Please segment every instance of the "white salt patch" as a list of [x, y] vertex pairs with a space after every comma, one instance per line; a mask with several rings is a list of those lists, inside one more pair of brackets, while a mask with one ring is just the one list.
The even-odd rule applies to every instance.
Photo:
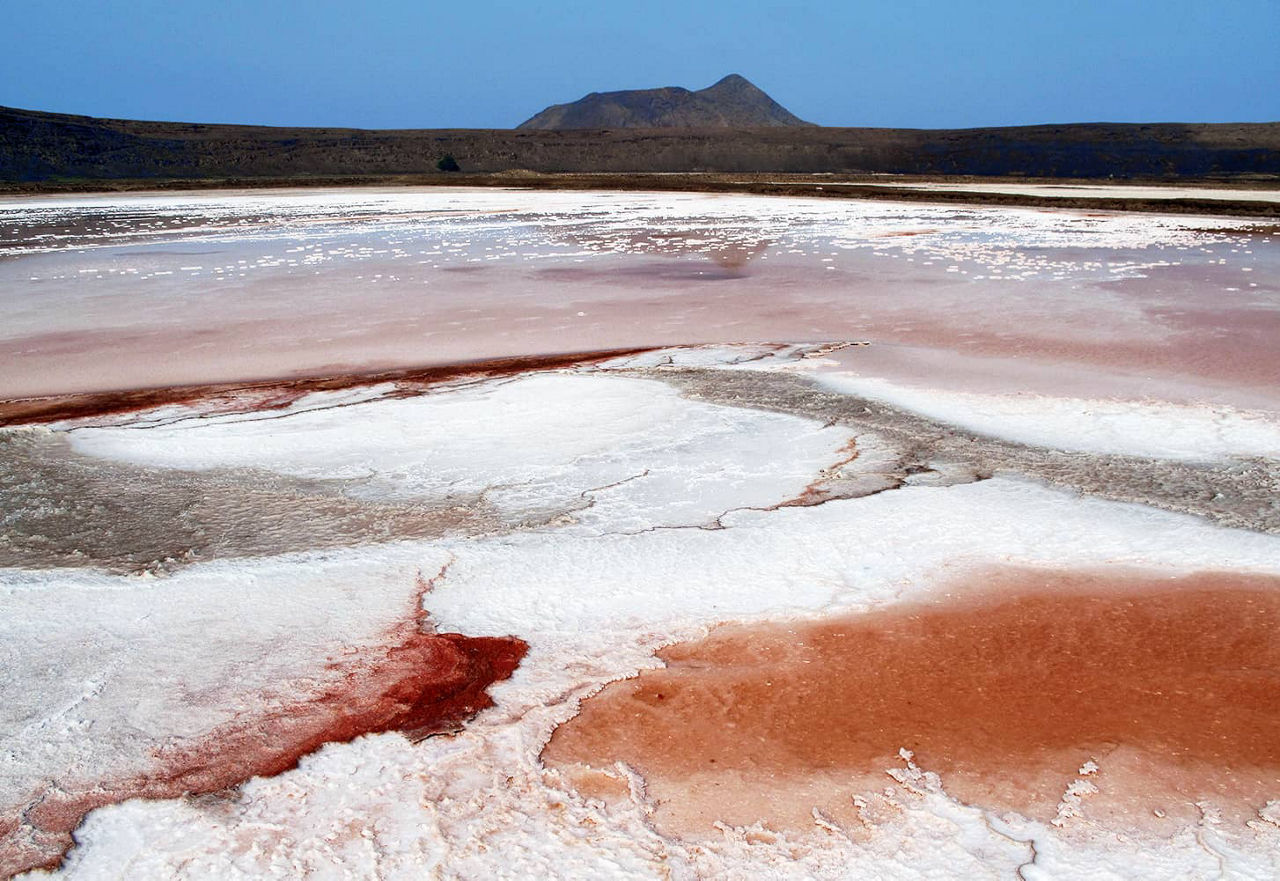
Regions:
[[299, 477], [344, 480], [351, 496], [380, 499], [444, 499], [485, 492], [485, 498], [513, 518], [587, 506], [577, 521], [590, 529], [641, 529], [671, 523], [710, 523], [720, 512], [739, 507], [773, 505], [799, 495], [822, 469], [840, 460], [854, 432], [784, 415], [687, 401], [665, 383], [621, 377], [564, 373], [534, 375], [479, 385], [459, 385], [416, 398], [364, 401], [347, 393], [311, 395], [285, 412], [195, 419], [149, 427], [81, 428], [68, 435], [77, 452], [132, 463], [181, 469], [256, 468]]
[[1234, 189], [1193, 186], [1162, 187], [1154, 186], [1083, 185], [1061, 184], [1027, 184], [968, 182], [962, 183], [934, 182], [889, 182], [885, 183], [859, 183], [855, 186], [872, 186], [933, 191], [1026, 195], [1051, 198], [1104, 198], [1168, 200], [1173, 199], [1199, 199], [1268, 202], [1280, 202], [1280, 189]]
[[977, 483], [940, 488], [909, 487], [860, 499], [829, 502], [818, 507], [736, 512], [723, 518], [726, 530], [666, 530], [628, 536], [522, 534], [469, 542], [456, 548], [457, 561], [429, 601], [434, 612], [452, 625], [474, 635], [547, 632], [559, 640], [587, 639], [601, 627], [660, 633], [666, 628], [789, 613], [822, 613], [862, 609], [926, 592], [938, 572], [982, 562], [1037, 565], [1164, 567], [1176, 571], [1224, 567], [1280, 571], [1280, 537], [1213, 527], [1198, 518], [1083, 497], [1027, 483], [997, 478]]
[[1220, 460], [1231, 456], [1280, 458], [1280, 419], [1274, 413], [1218, 405], [1197, 405], [1148, 400], [1085, 399], [1026, 394], [991, 395], [910, 386], [872, 377], [840, 373], [818, 374], [819, 382], [834, 390], [870, 398], [987, 436], [1045, 448], [1190, 461]]

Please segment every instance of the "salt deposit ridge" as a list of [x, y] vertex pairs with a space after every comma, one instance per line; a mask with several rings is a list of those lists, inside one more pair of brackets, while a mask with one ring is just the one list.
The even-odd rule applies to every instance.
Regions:
[[[0, 204], [3, 397], [257, 379], [279, 390], [177, 395], [170, 402], [0, 428], [0, 871], [59, 864], [67, 877], [652, 878], [734, 877], [1273, 878], [1280, 870], [1280, 763], [1265, 746], [1280, 719], [1275, 645], [1223, 622], [1267, 620], [1280, 587], [1279, 244], [1234, 221], [703, 196], [434, 190], [25, 200]], [[941, 670], [1036, 665], [1107, 635], [1106, 671], [1153, 647], [1124, 639], [1205, 641], [1171, 685], [1204, 720], [1144, 690], [1150, 670], [1124, 686], [1153, 701], [1141, 727], [1115, 727], [1106, 713], [1045, 729], [1011, 711], [980, 756], [947, 746], [946, 730], [908, 743], [874, 741], [914, 699], [982, 701], [956, 687], [891, 687], [838, 648], [868, 621]], [[803, 748], [779, 725], [752, 732], [761, 752], [606, 755], [611, 705], [697, 747], [696, 720], [733, 717], [738, 702], [763, 718], [815, 684], [805, 666], [853, 664], [881, 705], [850, 708]], [[391, 380], [296, 392], [291, 377], [515, 355], [642, 346], [648, 351], [411, 383]], [[922, 641], [908, 619], [962, 621], [969, 602], [1005, 609], [1021, 640], [1002, 649], [988, 638]], [[1070, 629], [1039, 616], [1037, 597], [1083, 598]], [[1249, 697], [1244, 719], [1198, 684], [1212, 672]], [[1068, 669], [1049, 667], [1030, 702], [1077, 694]], [[1236, 737], [1231, 755], [1200, 748], [1205, 728]], [[705, 691], [694, 677], [720, 669], [738, 678]]]

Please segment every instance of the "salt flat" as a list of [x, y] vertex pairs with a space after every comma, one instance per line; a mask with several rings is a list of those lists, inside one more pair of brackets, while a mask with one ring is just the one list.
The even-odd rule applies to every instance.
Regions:
[[901, 182], [886, 184], [867, 184], [873, 186], [953, 192], [992, 193], [1003, 193], [1053, 198], [1091, 198], [1146, 199], [1166, 200], [1181, 199], [1235, 200], [1280, 203], [1280, 190], [1269, 189], [1219, 188], [1204, 186], [1187, 186], [1165, 187], [1154, 185], [1033, 184], [971, 182], [960, 183], [940, 182]]
[[1160, 396], [1191, 380], [1227, 399], [1274, 393], [1280, 362], [1273, 342], [1280, 326], [1274, 298], [1280, 251], [1273, 238], [1238, 220], [729, 196], [400, 189], [40, 198], [0, 205], [0, 356], [6, 363], [0, 397], [324, 374], [574, 350], [716, 342], [860, 340], [1059, 365], [1086, 364], [1094, 374], [1139, 376]]
[[[0, 653], [0, 871], [58, 865], [68, 877], [888, 877], [1274, 877], [1280, 867], [1280, 766], [1266, 749], [1200, 750], [1216, 724], [1245, 744], [1267, 741], [1279, 710], [1195, 684], [1217, 674], [1245, 693], [1274, 694], [1280, 669], [1269, 643], [1237, 640], [1221, 620], [1272, 608], [1280, 574], [1280, 365], [1272, 334], [1280, 315], [1280, 243], [1235, 221], [692, 195], [342, 190], [24, 200], [0, 204], [3, 398], [255, 379], [253, 392], [184, 393], [143, 408], [114, 407], [0, 428]], [[842, 628], [934, 669], [1009, 671], [1001, 695], [1026, 695], [987, 716], [980, 750], [942, 723], [900, 743], [913, 702], [967, 688], [976, 678], [847, 694], [805, 722], [804, 748], [787, 734], [788, 700], [846, 668], [868, 683], [889, 682]], [[1118, 728], [1102, 709], [1073, 728], [1017, 717], [1076, 695], [1065, 656], [1102, 678], [1148, 648], [1177, 675], [1123, 679], [1144, 702], [1144, 725]], [[385, 379], [312, 392], [290, 388], [297, 376], [611, 348], [646, 350], [411, 383]], [[609, 742], [610, 717], [687, 743], [677, 762], [563, 744]], [[784, 720], [754, 732], [764, 753], [717, 754], [736, 712]], [[968, 610], [1005, 598], [1013, 641], [992, 641]], [[667, 704], [663, 665], [721, 682]], [[1201, 721], [1160, 697], [1185, 682]], [[1204, 652], [1179, 652], [1190, 633]]]

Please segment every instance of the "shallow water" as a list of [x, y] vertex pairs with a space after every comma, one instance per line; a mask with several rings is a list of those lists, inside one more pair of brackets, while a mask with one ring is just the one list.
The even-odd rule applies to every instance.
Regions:
[[1101, 374], [1141, 375], [1170, 386], [1194, 378], [1223, 400], [1250, 393], [1274, 397], [1280, 357], [1272, 342], [1280, 328], [1280, 243], [1270, 236], [1191, 232], [1208, 224], [1228, 230], [1250, 224], [1209, 219], [704, 195], [556, 193], [432, 189], [59, 198], [0, 202], [0, 356], [5, 362], [0, 397], [292, 376], [587, 349], [717, 342], [865, 339], [1027, 361], [1076, 364]]

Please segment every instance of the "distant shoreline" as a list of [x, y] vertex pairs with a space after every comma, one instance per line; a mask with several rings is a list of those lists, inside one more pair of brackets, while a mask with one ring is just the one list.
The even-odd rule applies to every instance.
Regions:
[[[55, 195], [310, 188], [391, 187], [502, 187], [542, 190], [577, 190], [691, 192], [1046, 208], [1062, 210], [1111, 211], [1280, 219], [1280, 195], [1277, 201], [1196, 197], [1196, 190], [1280, 191], [1280, 181], [1160, 180], [1127, 180], [956, 176], [733, 173], [549, 173], [510, 171], [478, 174], [358, 175], [145, 179], [88, 179], [0, 182], [0, 197]], [[1076, 186], [1187, 189], [1187, 198], [1121, 196], [1050, 196], [992, 191], [998, 185], [1072, 187]], [[914, 185], [942, 182], [951, 189], [922, 189]], [[964, 184], [975, 184], [983, 189], [964, 190]]]

